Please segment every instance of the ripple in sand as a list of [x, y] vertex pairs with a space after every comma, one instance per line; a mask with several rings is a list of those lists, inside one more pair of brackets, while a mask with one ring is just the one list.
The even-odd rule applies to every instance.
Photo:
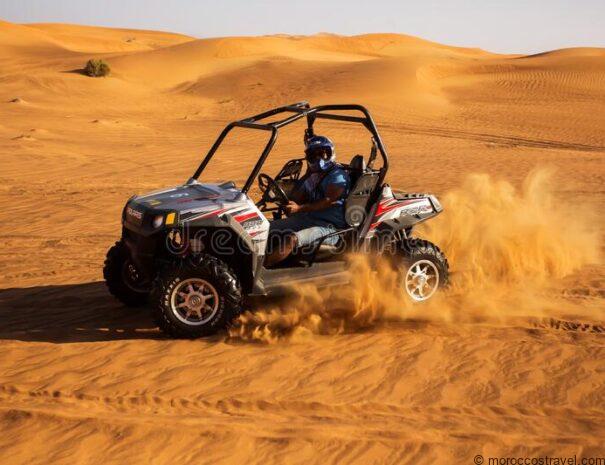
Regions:
[[29, 141], [34, 141], [38, 140], [30, 135], [22, 134], [22, 135], [12, 138], [12, 140]]

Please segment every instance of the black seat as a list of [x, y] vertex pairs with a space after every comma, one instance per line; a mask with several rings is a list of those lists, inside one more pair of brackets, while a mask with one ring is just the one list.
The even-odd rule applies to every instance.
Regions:
[[366, 168], [365, 158], [361, 155], [355, 155], [351, 160], [348, 166], [349, 175], [350, 177], [351, 185], [354, 185], [359, 177], [363, 174]]
[[352, 159], [349, 165], [349, 174], [352, 187], [345, 203], [345, 218], [349, 226], [354, 227], [360, 226], [363, 222], [367, 214], [367, 208], [369, 200], [375, 188], [379, 176], [378, 172], [367, 169], [363, 155], [355, 155]]

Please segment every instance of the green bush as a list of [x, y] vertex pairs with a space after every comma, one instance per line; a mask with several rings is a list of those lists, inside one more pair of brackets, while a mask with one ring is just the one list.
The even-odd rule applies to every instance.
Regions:
[[108, 64], [102, 60], [90, 59], [86, 64], [84, 71], [85, 71], [85, 74], [91, 77], [101, 77], [106, 76], [110, 74], [110, 68]]

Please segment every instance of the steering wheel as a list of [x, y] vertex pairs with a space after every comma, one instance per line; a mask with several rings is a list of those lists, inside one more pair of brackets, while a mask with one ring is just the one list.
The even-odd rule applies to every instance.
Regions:
[[281, 206], [287, 205], [289, 202], [288, 196], [276, 181], [272, 178], [266, 174], [262, 173], [258, 177], [258, 184], [260, 189], [263, 194], [263, 200], [266, 202], [272, 202], [277, 204]]

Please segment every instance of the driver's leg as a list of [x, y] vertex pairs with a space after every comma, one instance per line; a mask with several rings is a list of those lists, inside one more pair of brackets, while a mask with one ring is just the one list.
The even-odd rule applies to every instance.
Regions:
[[289, 232], [296, 231], [306, 226], [305, 214], [299, 214], [301, 213], [287, 217], [270, 221], [270, 228], [269, 233], [270, 235], [283, 233], [284, 232]]
[[286, 218], [271, 221], [270, 226], [268, 246], [269, 250], [264, 262], [265, 266], [271, 266], [285, 259], [293, 252], [297, 245], [297, 238], [295, 233], [300, 230], [308, 227], [308, 223], [307, 214], [296, 214]]
[[297, 239], [295, 234], [285, 234], [280, 238], [279, 243], [273, 249], [269, 255], [265, 259], [265, 266], [271, 266], [280, 262], [288, 257], [293, 252], [297, 245]]

